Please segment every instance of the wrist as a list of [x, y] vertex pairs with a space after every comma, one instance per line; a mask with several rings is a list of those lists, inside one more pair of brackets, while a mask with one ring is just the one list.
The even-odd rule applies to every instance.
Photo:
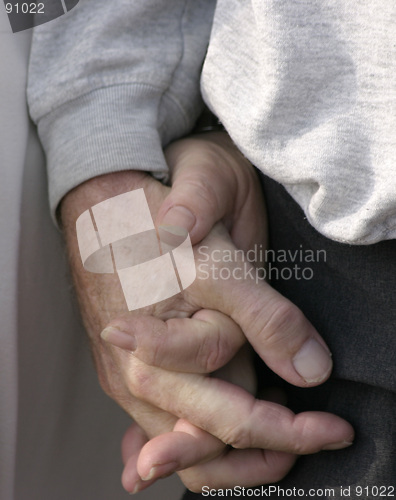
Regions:
[[157, 182], [148, 174], [144, 172], [133, 170], [111, 173], [93, 178], [81, 184], [66, 194], [59, 205], [57, 212], [59, 217], [60, 227], [67, 232], [74, 225], [79, 215], [94, 205], [119, 194], [136, 189], [147, 187], [150, 183]]

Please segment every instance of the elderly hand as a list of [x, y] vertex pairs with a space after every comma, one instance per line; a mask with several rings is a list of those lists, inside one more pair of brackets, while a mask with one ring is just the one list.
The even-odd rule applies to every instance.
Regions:
[[[163, 224], [173, 222], [166, 219], [166, 203], [192, 209], [195, 216], [191, 237], [198, 242], [219, 217], [223, 217], [235, 241], [246, 248], [264, 239], [265, 224], [257, 223], [256, 214], [265, 213], [258, 183], [244, 158], [234, 155], [235, 151], [229, 143], [209, 141], [208, 156], [204, 155], [200, 144], [192, 159], [176, 148], [168, 158], [175, 165], [174, 176], [180, 164], [179, 178], [189, 178], [190, 186], [194, 186], [194, 176], [189, 170], [197, 174], [196, 191], [191, 190], [183, 205], [179, 205], [171, 191], [147, 175], [134, 171], [107, 175], [84, 183], [66, 196], [62, 204], [62, 218], [82, 314], [91, 342], [100, 382], [105, 391], [130, 414], [150, 438], [160, 436], [146, 446], [138, 465], [136, 448], [126, 470], [138, 467], [142, 476], [151, 480], [177, 469], [186, 469], [180, 474], [188, 488], [196, 490], [203, 484], [218, 486], [237, 484], [253, 485], [276, 480], [283, 476], [295, 461], [291, 453], [310, 453], [326, 448], [343, 448], [352, 438], [353, 432], [349, 424], [334, 415], [314, 413], [294, 414], [280, 405], [258, 400], [239, 387], [204, 375], [221, 367], [232, 358], [245, 341], [243, 333], [257, 352], [270, 367], [289, 382], [302, 386], [316, 385], [328, 377], [332, 366], [328, 350], [318, 334], [298, 309], [263, 282], [257, 283], [254, 279], [236, 280], [197, 279], [184, 293], [141, 311], [126, 314], [125, 302], [116, 276], [88, 274], [82, 267], [76, 243], [75, 221], [81, 213], [97, 203], [126, 191], [143, 187], [152, 211]], [[234, 251], [235, 247], [222, 226], [217, 226], [201, 244], [208, 248], [208, 255], [214, 250]], [[196, 200], [206, 198], [215, 208], [212, 219], [201, 218]], [[151, 482], [144, 483], [136, 476], [130, 481], [124, 475], [124, 485], [129, 490], [141, 489]], [[237, 258], [225, 264], [231, 272], [244, 263]], [[169, 441], [179, 440], [173, 455], [169, 455]], [[227, 450], [224, 443], [240, 448], [257, 448], [250, 450]], [[112, 328], [106, 330], [104, 343], [99, 334], [110, 321]], [[202, 177], [196, 163], [206, 165]], [[127, 435], [123, 450], [130, 449]], [[228, 168], [229, 177], [223, 176]]]

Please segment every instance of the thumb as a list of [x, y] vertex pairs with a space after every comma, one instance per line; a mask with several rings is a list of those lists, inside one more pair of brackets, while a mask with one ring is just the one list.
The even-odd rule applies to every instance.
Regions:
[[322, 338], [300, 309], [276, 291], [265, 282], [258, 284], [246, 282], [242, 284], [235, 284], [227, 283], [224, 289], [223, 296], [228, 305], [227, 311], [244, 332], [249, 342], [264, 361], [273, 371], [289, 382], [298, 386], [313, 386], [324, 382], [330, 375], [332, 368], [332, 360], [330, 351]]
[[238, 151], [226, 133], [209, 133], [204, 135], [178, 141], [166, 149], [165, 156], [172, 173], [172, 189], [160, 208], [156, 220], [157, 227], [162, 225], [182, 227], [189, 232], [192, 243], [196, 244], [204, 238], [218, 221], [222, 220], [238, 247], [246, 249], [259, 238], [264, 238], [265, 228], [257, 228], [257, 224], [252, 224], [252, 213], [264, 213], [265, 209], [261, 191], [254, 168]]
[[246, 259], [242, 258], [235, 249], [213, 231], [205, 241], [207, 245], [198, 250], [200, 256], [198, 268], [199, 278], [196, 282], [196, 288], [187, 289], [186, 294], [198, 293], [200, 302], [203, 307], [215, 309], [231, 317], [244, 333], [248, 341], [263, 360], [271, 369], [288, 382], [302, 387], [318, 385], [328, 378], [332, 369], [332, 361], [330, 352], [324, 341], [314, 327], [304, 315], [300, 309], [260, 278], [259, 269], [254, 268]]
[[193, 153], [180, 153], [173, 167], [173, 178], [172, 189], [164, 201], [157, 215], [156, 222], [156, 227], [167, 226], [174, 226], [181, 227], [189, 232], [192, 244], [199, 242], [208, 234], [214, 224], [233, 211], [233, 203], [235, 199], [237, 186], [233, 181], [232, 175], [227, 177], [222, 174], [221, 170], [216, 170], [216, 161], [198, 157]]

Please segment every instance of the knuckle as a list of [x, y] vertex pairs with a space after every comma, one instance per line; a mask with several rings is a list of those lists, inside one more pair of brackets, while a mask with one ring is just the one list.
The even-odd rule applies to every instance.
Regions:
[[150, 386], [153, 382], [153, 369], [137, 359], [131, 354], [126, 354], [120, 359], [115, 360], [109, 352], [109, 347], [106, 345], [99, 344], [93, 347], [92, 352], [94, 362], [100, 386], [105, 393], [125, 410], [129, 412], [131, 402], [134, 396], [141, 399], [150, 394]]
[[292, 444], [291, 448], [292, 448], [291, 452], [297, 455], [304, 455], [305, 453], [305, 448], [304, 444], [297, 441], [293, 444]]
[[144, 352], [144, 357], [143, 361], [149, 365], [157, 367], [161, 367], [164, 358], [164, 354], [165, 338], [163, 330], [163, 324], [159, 325], [155, 325], [152, 330], [150, 335], [145, 335], [145, 341], [149, 340], [149, 345], [145, 346], [147, 347]]
[[306, 454], [306, 445], [304, 441], [304, 439], [301, 435], [301, 437], [297, 437], [291, 442], [290, 443], [290, 452], [297, 455], [302, 455]]
[[144, 400], [148, 398], [152, 391], [153, 383], [153, 378], [148, 367], [142, 363], [135, 364], [128, 372], [126, 378], [126, 384], [129, 391], [132, 395], [139, 399]]
[[224, 428], [221, 433], [220, 438], [226, 445], [229, 445], [236, 449], [242, 449], [251, 448], [253, 441], [252, 429], [251, 422], [252, 424], [251, 416], [257, 413], [256, 404], [256, 400], [254, 400], [252, 405], [246, 408], [245, 409], [245, 417], [241, 416], [233, 425]]
[[251, 431], [245, 423], [241, 423], [236, 426], [228, 431], [223, 441], [228, 445], [236, 449], [243, 449], [250, 448], [251, 444]]
[[[290, 428], [293, 424], [293, 413], [289, 410], [277, 404], [265, 402], [258, 400], [253, 400], [253, 403], [245, 409], [245, 413], [238, 419], [238, 423], [233, 428], [229, 429], [226, 435], [222, 441], [237, 449], [256, 448], [261, 448], [280, 449], [285, 446], [286, 439], [283, 432], [279, 433], [274, 431]], [[292, 441], [291, 447], [287, 442], [287, 451], [293, 451], [294, 446], [298, 445], [298, 440]]]
[[216, 213], [218, 210], [218, 201], [216, 193], [213, 187], [205, 176], [198, 174], [196, 174], [194, 178], [190, 178], [188, 181], [189, 188], [188, 192], [193, 194], [195, 200], [197, 204], [201, 207], [205, 207], [205, 211], [208, 213]]
[[221, 334], [220, 329], [216, 326], [210, 333], [201, 343], [197, 352], [196, 359], [197, 366], [201, 368], [204, 373], [211, 373], [223, 366], [227, 362], [226, 351]]
[[295, 433], [294, 437], [291, 443], [291, 451], [297, 455], [302, 455], [315, 452], [320, 451], [321, 447], [319, 442], [314, 443], [313, 437], [315, 436], [315, 432], [313, 423], [311, 420], [307, 419], [302, 422], [298, 415], [297, 416], [294, 421], [294, 425]]
[[198, 369], [204, 373], [210, 373], [212, 370], [211, 366], [212, 364], [212, 342], [205, 338], [200, 344], [195, 356], [195, 362]]
[[268, 347], [276, 347], [282, 344], [286, 341], [295, 338], [295, 334], [302, 328], [305, 321], [305, 318], [302, 312], [294, 305], [288, 302], [283, 301], [277, 305], [266, 321], [262, 330], [262, 337]]

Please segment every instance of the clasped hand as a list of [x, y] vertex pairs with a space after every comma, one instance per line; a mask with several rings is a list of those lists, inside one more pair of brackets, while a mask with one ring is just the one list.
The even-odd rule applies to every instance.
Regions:
[[[239, 485], [251, 486], [279, 480], [291, 469], [297, 455], [347, 447], [354, 437], [350, 424], [335, 415], [317, 412], [295, 414], [280, 404], [255, 398], [249, 391], [254, 391], [254, 375], [249, 362], [249, 351], [243, 347], [247, 341], [269, 367], [288, 382], [303, 387], [318, 385], [330, 376], [332, 365], [330, 353], [323, 340], [299, 309], [264, 282], [251, 279], [237, 280], [232, 270], [239, 266], [253, 265], [242, 260], [236, 248], [245, 250], [266, 243], [265, 207], [256, 173], [223, 133], [214, 133], [177, 142], [168, 149], [167, 158], [172, 170], [172, 190], [145, 174], [135, 171], [115, 173], [96, 178], [79, 186], [64, 198], [61, 212], [74, 280], [83, 318], [91, 343], [99, 379], [103, 388], [135, 421], [124, 437], [122, 449], [125, 466], [122, 485], [129, 491], [140, 491], [159, 478], [177, 471], [185, 485], [193, 491], [200, 491], [204, 484], [217, 489]], [[74, 223], [82, 212], [99, 202], [130, 190], [143, 188], [158, 226], [177, 225], [189, 230], [197, 260], [199, 246], [204, 244], [208, 257], [216, 250], [236, 257], [230, 262], [209, 262], [213, 267], [228, 266], [230, 270], [226, 281], [200, 275], [200, 269], [194, 283], [181, 294], [143, 310], [126, 313], [126, 305], [116, 276], [92, 274], [85, 271], [79, 258]], [[208, 376], [228, 364], [222, 374]]]

